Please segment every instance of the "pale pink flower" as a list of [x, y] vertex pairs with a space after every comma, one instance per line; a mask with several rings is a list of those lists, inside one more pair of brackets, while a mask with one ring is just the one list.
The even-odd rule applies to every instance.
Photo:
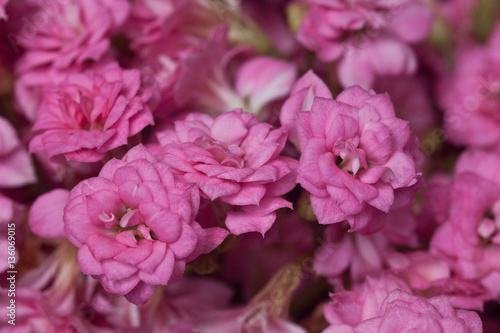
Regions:
[[218, 4], [203, 0], [188, 1], [160, 0], [138, 0], [133, 2], [130, 18], [124, 28], [124, 32], [130, 40], [130, 47], [135, 52], [134, 67], [139, 69], [144, 73], [151, 76], [155, 80], [154, 84], [158, 86], [161, 92], [162, 100], [156, 116], [166, 115], [176, 110], [173, 104], [175, 85], [179, 82], [181, 72], [186, 65], [189, 69], [188, 57], [203, 50], [203, 44], [217, 39], [217, 27], [222, 23], [221, 18], [214, 10]]
[[452, 143], [472, 147], [490, 148], [495, 149], [500, 142], [500, 118], [496, 112], [500, 106], [498, 95], [500, 91], [500, 71], [498, 70], [500, 61], [499, 53], [500, 47], [500, 28], [496, 28], [486, 45], [468, 45], [456, 50], [456, 66], [453, 73], [443, 77], [438, 88], [439, 101], [444, 111], [444, 127], [447, 139]]
[[[26, 272], [21, 276], [16, 276], [15, 298], [1, 297], [0, 302], [1, 308], [8, 308], [10, 299], [15, 299], [15, 326], [6, 322], [13, 317], [3, 315], [0, 320], [0, 331], [17, 333], [26, 332], [42, 333], [47, 332], [64, 332], [68, 331], [106, 333], [114, 332], [108, 325], [102, 327], [95, 316], [88, 316], [87, 299], [86, 286], [87, 278], [83, 277], [78, 269], [75, 247], [65, 241], [51, 256], [43, 258], [39, 266]], [[2, 288], [2, 294], [8, 291]]]
[[315, 253], [313, 266], [316, 273], [325, 276], [332, 284], [336, 283], [347, 270], [353, 282], [360, 282], [369, 274], [376, 274], [388, 267], [390, 256], [398, 246], [404, 246], [408, 248], [414, 248], [418, 246], [418, 241], [415, 234], [416, 220], [409, 206], [405, 208], [389, 212], [384, 218], [383, 229], [375, 233], [367, 235], [346, 232], [349, 226], [345, 222], [329, 226], [325, 231], [321, 245]]
[[342, 85], [346, 87], [356, 84], [366, 87], [372, 86], [376, 76], [388, 76], [404, 74], [411, 74], [416, 70], [417, 64], [416, 56], [409, 45], [425, 40], [430, 31], [432, 20], [432, 13], [428, 7], [419, 1], [410, 0], [396, 1], [377, 0], [373, 1], [355, 0], [336, 0], [329, 2], [318, 0], [306, 0], [309, 9], [301, 24], [297, 33], [297, 37], [301, 43], [309, 49], [315, 51], [319, 59], [324, 62], [339, 60], [338, 74]]
[[11, 123], [4, 118], [0, 116], [0, 188], [7, 188], [18, 187], [30, 184], [36, 182], [36, 177], [33, 163], [24, 146], [19, 140], [16, 132]]
[[458, 308], [483, 311], [484, 302], [491, 297], [485, 288], [472, 281], [468, 281], [456, 276], [452, 276], [452, 269], [445, 258], [424, 251], [402, 252], [393, 251], [388, 253], [386, 262], [389, 270], [407, 283], [417, 295], [424, 295], [427, 297], [444, 295], [448, 297], [453, 306]]
[[357, 86], [346, 89], [334, 100], [328, 98], [314, 97], [310, 112], [300, 112], [297, 117], [301, 152], [298, 181], [311, 195], [311, 204], [320, 224], [329, 224], [347, 220], [351, 226], [351, 231], [363, 230], [369, 233], [383, 228], [383, 215], [394, 209], [401, 208], [411, 202], [414, 192], [422, 185], [420, 168], [414, 158], [417, 149], [416, 140], [411, 134], [408, 122], [396, 118], [393, 106], [388, 95], [370, 93]]
[[353, 332], [360, 333], [405, 332], [422, 331], [436, 333], [482, 333], [482, 324], [479, 316], [476, 312], [464, 310], [455, 310], [446, 296], [439, 296], [426, 299], [411, 295], [404, 291], [400, 290], [394, 290], [387, 297], [381, 305], [379, 314], [375, 317], [364, 321], [353, 328]]
[[368, 276], [365, 282], [354, 286], [353, 290], [349, 291], [341, 291], [330, 295], [332, 302], [326, 303], [323, 307], [323, 311], [326, 318], [330, 325], [322, 333], [352, 332], [353, 327], [370, 318], [378, 316], [381, 305], [389, 294], [395, 290], [401, 290], [410, 291], [409, 286], [402, 280], [392, 275], [383, 275], [377, 278]]
[[69, 191], [64, 189], [55, 189], [46, 193], [45, 193], [37, 198], [31, 206], [29, 214], [29, 223], [31, 231], [38, 236], [46, 238], [64, 238], [65, 236], [64, 230], [63, 215], [64, 208], [68, 202], [69, 196]]
[[333, 97], [329, 89], [323, 81], [311, 70], [309, 71], [296, 81], [291, 90], [290, 95], [282, 106], [280, 114], [280, 121], [282, 125], [286, 125], [288, 129], [288, 139], [297, 147], [299, 147], [299, 137], [296, 124], [297, 116], [300, 111], [310, 111], [315, 97], [332, 98]]
[[64, 68], [74, 65], [80, 65], [89, 60], [97, 61], [107, 53], [110, 46], [110, 36], [117, 32], [128, 16], [130, 9], [129, 3], [125, 0], [93, 0], [85, 1], [69, 0], [67, 1], [51, 1], [46, 4], [35, 3], [38, 7], [36, 12], [25, 17], [25, 25], [30, 27], [21, 31], [12, 38], [28, 51], [23, 56], [17, 63], [17, 71], [21, 72], [41, 66], [48, 65], [58, 68]]
[[477, 283], [489, 291], [491, 298], [496, 299], [500, 298], [500, 266], [498, 259], [500, 252], [500, 179], [496, 171], [500, 165], [500, 156], [495, 152], [477, 151], [471, 150], [463, 153], [456, 165], [455, 176], [450, 187], [450, 200], [448, 217], [446, 221], [439, 226], [432, 238], [430, 247], [433, 252], [447, 259], [455, 274], [463, 279]]
[[287, 96], [296, 77], [296, 65], [288, 61], [276, 59], [268, 56], [258, 56], [239, 62], [233, 61], [239, 53], [250, 50], [244, 47], [234, 48], [228, 47], [227, 30], [219, 27], [209, 39], [200, 43], [196, 49], [187, 57], [180, 74], [179, 79], [175, 86], [174, 95], [175, 102], [178, 107], [183, 108], [202, 110], [216, 114], [237, 108], [241, 108], [248, 112], [256, 115], [261, 119], [268, 119], [272, 117], [270, 113], [270, 106], [272, 102], [280, 101]]
[[137, 146], [130, 150], [122, 160], [112, 160], [105, 165], [98, 176], [81, 182], [71, 191], [68, 203], [64, 210], [64, 230], [69, 240], [79, 248], [78, 259], [82, 272], [99, 279], [107, 291], [116, 295], [125, 295], [131, 302], [141, 305], [148, 301], [157, 285], [166, 285], [179, 281], [183, 273], [186, 262], [193, 260], [200, 254], [209, 252], [221, 243], [228, 231], [217, 228], [203, 229], [194, 221], [199, 205], [198, 191], [193, 186], [175, 181], [166, 164], [158, 162], [155, 157], [142, 146]]
[[60, 85], [70, 73], [76, 73], [81, 72], [85, 69], [82, 66], [81, 66], [62, 69], [50, 68], [33, 69], [18, 75], [14, 81], [14, 101], [16, 108], [16, 110], [32, 123], [36, 121], [39, 107], [43, 100], [45, 95], [51, 87]]
[[154, 123], [149, 104], [153, 92], [151, 88], [145, 87], [138, 70], [123, 70], [115, 62], [102, 67], [80, 73], [68, 74], [64, 81], [45, 92], [45, 97], [39, 109], [37, 119], [32, 130], [43, 132], [34, 137], [29, 145], [32, 152], [45, 151], [50, 158], [63, 157], [69, 160], [73, 160], [85, 162], [94, 162], [103, 158], [108, 151], [128, 143], [128, 138], [140, 132], [144, 127]]
[[295, 172], [297, 161], [280, 155], [286, 140], [286, 128], [272, 129], [271, 125], [259, 122], [255, 116], [237, 109], [214, 118], [206, 114], [191, 113], [183, 120], [176, 121], [174, 128], [157, 133], [160, 144], [164, 147], [161, 161], [170, 166], [174, 174], [183, 181], [193, 183], [199, 187], [201, 196], [214, 200], [218, 199], [242, 209], [230, 211], [227, 215], [225, 224], [232, 233], [237, 234], [253, 231], [264, 233], [270, 228], [276, 217], [275, 209], [286, 207], [291, 207], [291, 203], [280, 197], [291, 190], [296, 185]]

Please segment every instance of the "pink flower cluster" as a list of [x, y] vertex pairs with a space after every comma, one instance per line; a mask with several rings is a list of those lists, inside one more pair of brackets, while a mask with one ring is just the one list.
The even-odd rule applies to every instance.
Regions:
[[0, 332], [305, 333], [374, 332], [500, 333], [500, 148], [500, 5], [491, 0], [15, 0], [0, 2], [0, 293]]

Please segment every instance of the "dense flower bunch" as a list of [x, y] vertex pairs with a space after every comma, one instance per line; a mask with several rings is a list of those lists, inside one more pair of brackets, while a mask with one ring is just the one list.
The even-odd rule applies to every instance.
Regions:
[[500, 332], [500, 271], [500, 4], [493, 0], [0, 0], [0, 287], [0, 332], [78, 332], [271, 333]]

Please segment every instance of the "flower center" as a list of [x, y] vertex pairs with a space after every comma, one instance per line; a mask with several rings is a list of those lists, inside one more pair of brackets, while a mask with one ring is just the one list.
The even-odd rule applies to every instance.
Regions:
[[232, 167], [237, 168], [244, 168], [245, 163], [242, 157], [244, 152], [240, 147], [233, 145], [228, 146], [224, 143], [218, 141], [208, 137], [200, 137], [195, 140], [195, 144], [211, 153], [214, 158], [222, 166]]
[[357, 149], [357, 145], [349, 140], [344, 140], [344, 138], [339, 138], [336, 143], [334, 147], [333, 152], [336, 157], [335, 161], [337, 166], [342, 169], [355, 176], [359, 170], [366, 167], [366, 159], [362, 153], [363, 150]]
[[492, 210], [488, 210], [483, 216], [477, 227], [477, 232], [480, 237], [483, 244], [485, 245], [500, 244], [500, 232], [499, 234], [500, 226], [500, 216], [497, 216]]

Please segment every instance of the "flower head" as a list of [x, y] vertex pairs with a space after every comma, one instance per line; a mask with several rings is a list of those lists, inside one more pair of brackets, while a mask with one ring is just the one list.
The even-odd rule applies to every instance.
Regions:
[[33, 129], [43, 132], [33, 138], [30, 144], [30, 150], [34, 152], [44, 150], [51, 157], [63, 156], [67, 159], [85, 162], [94, 162], [103, 158], [109, 150], [116, 148], [127, 143], [128, 138], [140, 132], [144, 127], [153, 123], [153, 119], [148, 102], [153, 92], [149, 87], [144, 87], [139, 70], [123, 70], [115, 62], [101, 67], [81, 73], [69, 74], [63, 82], [47, 91], [44, 99], [39, 109], [37, 119]]
[[280, 156], [286, 140], [286, 128], [272, 129], [268, 123], [260, 123], [255, 116], [237, 109], [215, 117], [194, 113], [188, 115], [185, 120], [175, 122], [175, 128], [158, 133], [158, 138], [163, 147], [162, 161], [171, 167], [175, 174], [184, 181], [197, 184], [203, 197], [213, 200], [217, 199], [235, 206], [241, 207], [241, 211], [232, 211], [227, 214], [226, 225], [232, 233], [237, 234], [253, 231], [264, 233], [270, 228], [276, 217], [275, 210], [282, 207], [290, 207], [290, 203], [280, 197], [289, 191], [296, 185], [295, 176], [296, 161], [290, 158]]
[[227, 232], [217, 228], [204, 231], [194, 220], [199, 204], [198, 194], [194, 187], [175, 181], [166, 164], [157, 162], [154, 156], [141, 146], [137, 146], [128, 152], [122, 160], [112, 160], [104, 166], [98, 177], [88, 179], [78, 184], [70, 193], [69, 202], [64, 210], [65, 233], [70, 241], [79, 248], [78, 259], [82, 272], [98, 278], [108, 292], [118, 295], [126, 295], [127, 299], [137, 304], [144, 304], [150, 297], [156, 285], [164, 285], [178, 281], [182, 275], [186, 262], [195, 259], [199, 254], [208, 252], [221, 243]]
[[421, 174], [418, 165], [412, 156], [416, 147], [407, 122], [395, 117], [393, 105], [387, 95], [370, 93], [355, 85], [345, 90], [334, 100], [315, 96], [310, 112], [300, 112], [297, 119], [301, 152], [298, 181], [311, 195], [311, 202], [313, 210], [322, 224], [329, 224], [346, 220], [350, 223], [352, 231], [362, 230], [372, 231], [382, 228], [382, 218], [377, 215], [408, 204], [411, 200], [415, 189], [420, 186], [419, 181]]

